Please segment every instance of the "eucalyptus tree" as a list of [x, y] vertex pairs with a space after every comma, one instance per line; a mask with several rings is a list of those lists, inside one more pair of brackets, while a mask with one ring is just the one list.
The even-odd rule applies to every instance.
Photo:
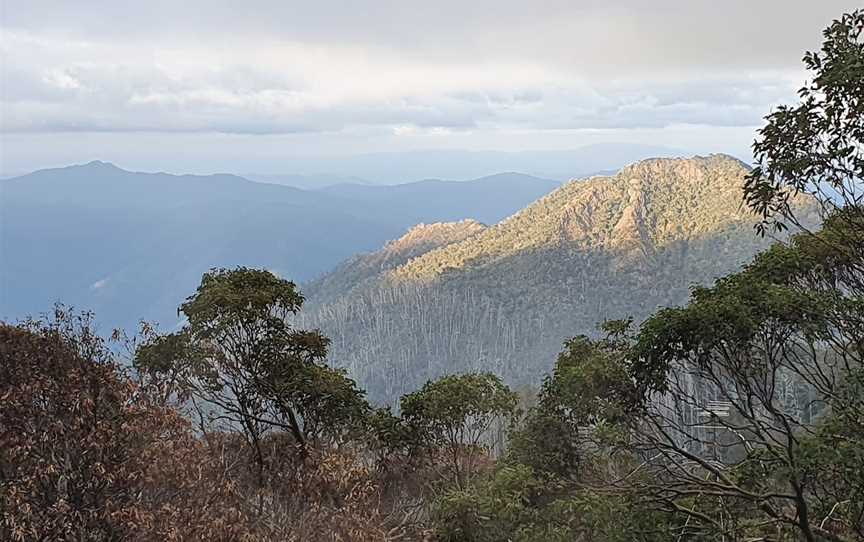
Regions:
[[171, 377], [179, 393], [187, 396], [203, 418], [202, 426], [215, 426], [242, 433], [253, 452], [261, 476], [266, 463], [261, 440], [271, 431], [289, 432], [302, 454], [306, 454], [310, 439], [341, 436], [365, 415], [367, 408], [362, 392], [344, 373], [324, 364], [329, 340], [318, 332], [293, 329], [289, 319], [301, 309], [303, 298], [294, 284], [267, 271], [240, 267], [235, 269], [215, 269], [205, 274], [197, 290], [179, 309], [188, 321], [179, 332], [157, 337], [138, 349], [135, 362], [141, 372]]
[[492, 436], [490, 432], [496, 424], [507, 424], [515, 414], [518, 398], [496, 375], [489, 373], [471, 373], [459, 375], [449, 375], [427, 383], [419, 390], [402, 397], [400, 402], [402, 417], [419, 443], [432, 452], [443, 451], [446, 457], [447, 472], [458, 487], [465, 487], [470, 481], [481, 453], [487, 449]]
[[763, 233], [787, 227], [789, 223], [802, 227], [791, 202], [796, 194], [807, 194], [820, 203], [825, 218], [841, 208], [846, 209], [848, 219], [859, 226], [864, 218], [862, 203], [864, 174], [864, 9], [845, 14], [823, 31], [824, 41], [819, 52], [806, 52], [802, 61], [812, 77], [799, 91], [800, 103], [793, 105], [782, 105], [766, 117], [767, 121], [753, 147], [756, 166], [749, 175], [745, 187], [745, 202], [763, 218], [758, 230]]
[[[779, 244], [760, 256], [742, 272], [719, 280], [713, 287], [696, 289], [688, 306], [661, 310], [642, 325], [631, 350], [631, 374], [640, 376], [649, 409], [633, 426], [631, 445], [645, 456], [643, 468], [656, 476], [642, 487], [658, 506], [689, 517], [689, 534], [714, 533], [732, 539], [783, 532], [809, 540], [851, 540], [864, 535], [864, 479], [858, 466], [864, 458], [864, 400], [862, 350], [864, 335], [861, 300], [819, 288], [844, 271], [825, 258], [824, 246], [808, 234], [800, 234], [788, 246]], [[829, 222], [817, 237], [833, 235], [840, 222]]]
[[[757, 162], [744, 187], [745, 201], [761, 218], [757, 231], [763, 235], [793, 226], [799, 231], [788, 244], [778, 244], [759, 256], [741, 272], [719, 280], [712, 288], [696, 288], [687, 307], [661, 310], [643, 324], [631, 351], [631, 371], [654, 406], [634, 432], [636, 443], [646, 455], [644, 467], [657, 475], [650, 489], [657, 503], [688, 517], [688, 529], [731, 539], [743, 536], [795, 536], [811, 541], [864, 539], [864, 478], [860, 467], [864, 453], [864, 234], [864, 9], [843, 15], [825, 30], [822, 50], [805, 54], [803, 62], [813, 77], [800, 91], [799, 104], [780, 107], [768, 117], [753, 148]], [[811, 229], [798, 215], [794, 200], [802, 195], [820, 205], [822, 229]]]

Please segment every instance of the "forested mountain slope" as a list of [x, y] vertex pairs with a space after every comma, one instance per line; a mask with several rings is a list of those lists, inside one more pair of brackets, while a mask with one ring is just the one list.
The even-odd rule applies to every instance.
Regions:
[[[131, 172], [102, 161], [38, 172], [0, 182], [0, 319], [12, 320], [50, 310], [56, 300], [93, 311], [103, 326], [133, 328], [140, 319], [157, 322], [170, 329], [177, 323], [176, 309], [210, 267], [263, 267], [294, 281], [312, 280], [355, 253], [373, 250], [417, 223], [480, 217], [498, 221], [552, 190], [558, 184], [526, 176], [506, 176], [459, 183], [438, 182], [386, 187], [366, 192], [362, 186], [340, 187], [330, 192], [305, 190], [250, 181], [233, 175], [202, 176]], [[446, 201], [459, 202], [450, 210], [440, 204]]]
[[374, 281], [382, 274], [402, 266], [414, 258], [436, 249], [469, 239], [487, 230], [486, 226], [471, 218], [457, 222], [439, 222], [431, 224], [418, 224], [398, 239], [388, 242], [381, 250], [357, 255], [340, 264], [336, 269], [320, 278], [305, 285], [304, 291], [307, 296], [313, 297], [319, 304], [329, 300], [336, 300], [367, 285], [374, 285]]
[[[615, 175], [571, 182], [497, 225], [449, 242], [425, 245], [432, 249], [395, 266], [369, 263], [386, 261], [393, 247], [345, 264], [307, 290], [310, 299], [302, 317], [304, 326], [318, 326], [332, 341], [331, 360], [349, 368], [375, 399], [389, 400], [439, 374], [479, 369], [495, 371], [514, 383], [534, 383], [550, 368], [565, 338], [582, 333], [591, 334], [602, 320], [629, 317], [642, 320], [658, 307], [685, 303], [691, 285], [707, 283], [738, 268], [771, 242], [754, 233], [755, 218], [741, 203], [741, 189], [748, 167], [730, 156], [714, 155], [689, 159], [651, 159], [628, 166]], [[371, 267], [379, 271], [370, 278]]]

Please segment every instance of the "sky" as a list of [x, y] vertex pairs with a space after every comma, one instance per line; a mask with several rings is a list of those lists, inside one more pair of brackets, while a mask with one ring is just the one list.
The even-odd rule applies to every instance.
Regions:
[[305, 173], [291, 169], [301, 159], [436, 149], [516, 151], [564, 150], [592, 144], [618, 142], [664, 145], [692, 153], [727, 152], [745, 159], [761, 119], [779, 104], [792, 102], [806, 77], [800, 58], [821, 43], [821, 30], [842, 13], [860, 6], [860, 1], [832, 0], [562, 0], [342, 0], [151, 0], [145, 3], [108, 0], [0, 0], [0, 108], [0, 174], [7, 176], [41, 168], [100, 159], [143, 170], [202, 173], [216, 172]]

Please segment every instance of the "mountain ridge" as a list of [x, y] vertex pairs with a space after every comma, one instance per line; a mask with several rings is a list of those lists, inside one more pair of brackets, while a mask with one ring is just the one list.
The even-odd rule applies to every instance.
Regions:
[[[642, 244], [653, 243], [668, 236], [667, 231], [659, 232], [644, 230], [648, 226], [636, 215], [645, 214], [645, 180], [660, 174], [673, 174], [675, 179], [687, 179], [694, 185], [706, 181], [704, 169], [693, 166], [701, 161], [707, 167], [714, 165], [730, 168], [740, 168], [735, 174], [742, 175], [750, 170], [742, 162], [728, 155], [713, 155], [705, 158], [697, 157], [689, 159], [648, 159], [622, 169], [613, 179], [617, 179], [613, 185], [609, 183], [610, 177], [594, 177], [582, 180], [574, 180], [516, 213], [485, 233], [492, 242], [492, 255], [499, 254], [504, 255], [516, 251], [557, 242], [574, 242], [584, 249], [590, 249], [601, 240], [601, 233], [613, 234], [606, 238], [610, 248], [626, 245], [625, 233]], [[405, 276], [420, 276], [443, 266], [453, 267], [437, 260], [448, 259], [439, 251], [432, 251], [398, 272]], [[603, 224], [607, 231], [595, 231], [596, 214], [620, 212], [621, 216], [615, 223]], [[726, 195], [703, 191], [696, 204], [701, 207], [712, 206]], [[524, 238], [519, 232], [538, 228], [538, 216], [543, 235], [529, 239]], [[691, 222], [687, 227], [715, 227], [719, 224], [695, 224]], [[467, 252], [476, 251], [480, 247], [476, 244], [464, 247]], [[725, 185], [724, 190], [739, 190], [739, 186]], [[490, 244], [485, 244], [485, 257], [489, 256]], [[732, 219], [741, 220], [744, 216], [732, 214]], [[683, 209], [673, 209], [684, 217]], [[422, 268], [427, 262], [432, 270]], [[603, 201], [607, 207], [597, 208]], [[458, 246], [443, 250], [458, 250]], [[666, 166], [666, 172], [657, 169]], [[651, 240], [643, 239], [650, 234]]]
[[321, 277], [304, 285], [303, 290], [307, 296], [315, 298], [319, 303], [363, 286], [368, 281], [375, 278], [379, 273], [394, 269], [429, 251], [468, 239], [486, 230], [489, 227], [471, 218], [456, 222], [439, 222], [428, 224], [422, 223], [415, 225], [399, 238], [388, 241], [381, 249], [373, 252], [358, 254], [352, 257]]
[[534, 384], [550, 367], [565, 338], [582, 333], [591, 335], [602, 320], [631, 317], [641, 321], [659, 307], [685, 303], [692, 284], [704, 284], [737, 269], [771, 241], [758, 237], [753, 229], [756, 219], [741, 203], [743, 179], [749, 170], [741, 161], [724, 154], [704, 157], [644, 160], [622, 169], [615, 175], [568, 183], [497, 224], [464, 239], [441, 245], [354, 285], [332, 276], [324, 279], [343, 288], [320, 298], [312, 292], [300, 321], [332, 337], [332, 359], [350, 370], [377, 400], [385, 401], [442, 374], [475, 370], [494, 370], [516, 385]]
[[[355, 198], [253, 181], [232, 174], [188, 175], [128, 171], [108, 162], [92, 162], [42, 170], [0, 181], [0, 319], [19, 319], [49, 311], [56, 300], [95, 312], [99, 322], [132, 330], [140, 318], [172, 327], [176, 322], [176, 307], [194, 290], [203, 272], [212, 267], [262, 267], [299, 282], [318, 277], [354, 254], [372, 251], [418, 222], [448, 221], [476, 216], [496, 221], [540, 196], [552, 187], [529, 182], [510, 198], [497, 198], [495, 183], [480, 188], [438, 184], [434, 198], [408, 189], [396, 203], [383, 197]], [[449, 199], [460, 200], [454, 211], [439, 204]]]

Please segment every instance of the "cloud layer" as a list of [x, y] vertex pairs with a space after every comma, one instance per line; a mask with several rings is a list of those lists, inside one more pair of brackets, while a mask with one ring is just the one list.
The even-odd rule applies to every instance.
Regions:
[[603, 2], [435, 2], [229, 2], [47, 2], [32, 0], [7, 9], [2, 31], [4, 132], [215, 132], [245, 134], [336, 132], [365, 127], [384, 127], [397, 135], [472, 130], [521, 129], [533, 130], [655, 128], [678, 124], [755, 126], [771, 106], [791, 98], [802, 77], [797, 61], [804, 49], [818, 44], [819, 29], [851, 2], [726, 2], [618, 1], [612, 10]]
[[108, 0], [0, 0], [0, 176], [95, 159], [112, 160], [132, 168], [206, 172], [221, 171], [294, 172], [293, 158], [425, 149], [522, 150], [568, 149], [585, 144], [620, 141], [666, 145], [696, 153], [731, 152], [746, 159], [755, 128], [773, 107], [792, 100], [805, 77], [799, 61], [804, 51], [819, 48], [822, 29], [843, 12], [857, 7], [861, 0], [617, 0], [437, 0], [252, 0], [152, 0], [143, 3]]

